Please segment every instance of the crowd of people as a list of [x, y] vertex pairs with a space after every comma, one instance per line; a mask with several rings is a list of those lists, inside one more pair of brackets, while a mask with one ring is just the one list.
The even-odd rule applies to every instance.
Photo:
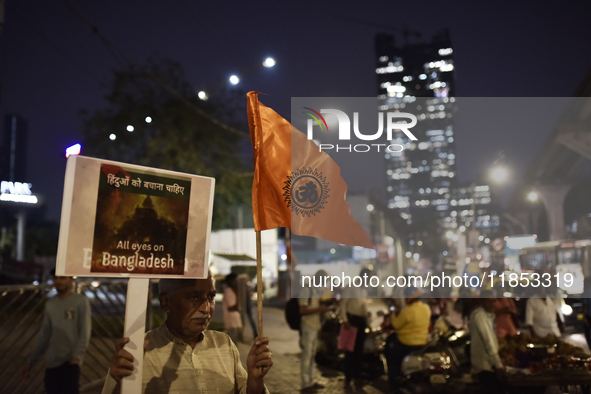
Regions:
[[[519, 332], [527, 332], [533, 337], [543, 338], [551, 335], [556, 338], [560, 337], [557, 303], [551, 296], [549, 289], [539, 288], [530, 298], [517, 300], [509, 297], [499, 297], [493, 290], [463, 289], [454, 297], [441, 297], [439, 293], [423, 294], [421, 289], [407, 286], [404, 290], [404, 299], [390, 300], [391, 312], [385, 316], [379, 329], [388, 332], [384, 354], [387, 361], [388, 380], [391, 391], [395, 391], [401, 380], [402, 362], [407, 355], [425, 347], [436, 333], [440, 336], [450, 335], [460, 330], [470, 334], [471, 349], [469, 353], [471, 371], [476, 380], [481, 382], [484, 392], [502, 392], [501, 383], [505, 368], [499, 354], [499, 339], [515, 335]], [[356, 336], [353, 350], [345, 350], [344, 370], [345, 374], [345, 391], [351, 390], [353, 385], [364, 384], [358, 362], [363, 356], [365, 342], [371, 330], [371, 316], [367, 306], [372, 302], [364, 288], [345, 288], [340, 290], [340, 298], [338, 302], [339, 320], [344, 328], [356, 327]], [[302, 359], [302, 391], [315, 392], [317, 387], [312, 383], [310, 365], [310, 352], [305, 347]], [[311, 301], [302, 297], [302, 313], [313, 313], [315, 332], [319, 331], [320, 320], [325, 310], [316, 303], [305, 305]], [[305, 328], [306, 339], [303, 343], [314, 341], [310, 337]], [[363, 270], [359, 276], [372, 273], [367, 270]]]
[[[206, 392], [211, 385], [228, 388], [224, 392], [265, 393], [264, 377], [273, 364], [267, 338], [259, 338], [251, 313], [246, 313], [253, 328], [254, 342], [247, 358], [247, 369], [242, 368], [236, 343], [244, 342], [241, 305], [250, 309], [251, 290], [248, 285], [243, 295], [236, 274], [226, 276], [222, 302], [225, 333], [207, 330], [215, 308], [215, 289], [212, 277], [196, 280], [161, 279], [159, 285], [160, 305], [168, 317], [163, 325], [147, 333], [143, 369], [143, 393], [184, 392]], [[499, 355], [499, 338], [516, 335], [519, 330], [528, 330], [533, 337], [560, 336], [556, 304], [545, 289], [517, 305], [513, 298], [499, 298], [490, 289], [476, 293], [471, 289], [463, 289], [457, 297], [441, 297], [437, 294], [422, 294], [421, 289], [406, 287], [403, 299], [391, 300], [390, 313], [384, 315], [379, 330], [389, 333], [384, 350], [387, 366], [390, 389], [394, 391], [400, 382], [402, 362], [406, 356], [428, 344], [434, 333], [444, 336], [459, 330], [469, 331], [471, 338], [471, 371], [482, 384], [484, 392], [499, 392], [505, 367]], [[316, 353], [324, 316], [329, 311], [335, 312], [341, 324], [341, 332], [353, 329], [354, 337], [350, 346], [344, 349], [344, 391], [349, 391], [363, 382], [359, 363], [364, 355], [367, 337], [375, 327], [369, 307], [372, 301], [363, 287], [343, 288], [339, 297], [326, 302], [326, 289], [305, 287], [299, 297], [301, 364], [301, 392], [317, 392], [324, 386], [314, 379]], [[56, 276], [54, 282], [58, 295], [47, 303], [43, 323], [36, 344], [23, 370], [23, 376], [27, 377], [32, 364], [45, 354], [46, 363], [45, 392], [78, 393], [79, 364], [90, 339], [90, 306], [87, 298], [73, 292], [73, 278]], [[130, 339], [124, 337], [117, 344], [102, 393], [118, 393], [121, 389], [121, 379], [133, 373], [133, 357], [124, 348]], [[371, 271], [363, 269], [359, 276], [371, 275]], [[327, 273], [321, 269], [315, 276], [324, 277]]]

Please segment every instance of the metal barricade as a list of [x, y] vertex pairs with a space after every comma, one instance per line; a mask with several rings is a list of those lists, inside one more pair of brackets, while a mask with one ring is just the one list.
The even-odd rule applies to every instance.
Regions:
[[[0, 394], [8, 394], [19, 393], [28, 394], [43, 393], [44, 367], [43, 362], [37, 362], [31, 368], [29, 379], [22, 379], [22, 372], [27, 357], [33, 349], [43, 318], [44, 307], [47, 299], [57, 294], [51, 284], [31, 285], [0, 286]], [[123, 336], [123, 331], [127, 286], [127, 280], [97, 280], [97, 281], [77, 283], [76, 291], [88, 297], [91, 305], [92, 331], [90, 342], [85, 353], [80, 375], [81, 392], [101, 392], [96, 388], [102, 386], [115, 348], [114, 342]], [[159, 307], [154, 315], [151, 305], [155, 303], [151, 293], [148, 311], [148, 327], [161, 324], [163, 320]]]

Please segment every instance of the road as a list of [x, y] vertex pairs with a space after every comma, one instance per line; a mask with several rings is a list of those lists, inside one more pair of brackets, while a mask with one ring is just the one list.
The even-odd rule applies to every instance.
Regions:
[[[265, 378], [266, 385], [271, 393], [291, 394], [300, 392], [300, 359], [301, 351], [298, 344], [299, 338], [298, 332], [290, 329], [285, 320], [283, 309], [272, 307], [265, 307], [263, 311], [264, 327], [264, 335], [269, 337], [271, 350], [274, 358], [274, 365]], [[326, 386], [317, 393], [334, 394], [344, 392], [344, 373], [326, 368], [317, 371], [316, 381]], [[372, 382], [367, 382], [359, 393], [375, 394], [387, 392], [387, 378], [384, 376]], [[242, 363], [246, 365], [246, 357], [250, 348], [250, 344], [239, 343], [238, 347], [240, 351]], [[244, 336], [247, 342], [252, 342], [252, 330], [246, 326]]]

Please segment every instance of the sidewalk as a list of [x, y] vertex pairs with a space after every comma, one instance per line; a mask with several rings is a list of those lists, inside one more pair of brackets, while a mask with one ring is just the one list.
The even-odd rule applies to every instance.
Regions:
[[[263, 307], [264, 335], [270, 338], [270, 346], [274, 360], [274, 365], [265, 378], [265, 382], [270, 393], [293, 394], [300, 392], [300, 359], [301, 351], [298, 344], [299, 338], [298, 332], [290, 329], [285, 321], [283, 309], [272, 307]], [[326, 387], [316, 392], [320, 394], [329, 394], [344, 393], [344, 376], [342, 372], [322, 367], [322, 372], [318, 372], [316, 381]], [[358, 393], [374, 394], [387, 392], [387, 379], [385, 375], [366, 385]], [[240, 343], [238, 347], [240, 351], [242, 363], [246, 366], [246, 357], [250, 349], [253, 337], [251, 329], [248, 324], [244, 331], [244, 336], [247, 343]]]

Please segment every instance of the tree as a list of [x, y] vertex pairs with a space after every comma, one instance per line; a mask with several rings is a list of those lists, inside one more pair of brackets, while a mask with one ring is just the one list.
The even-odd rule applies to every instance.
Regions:
[[125, 69], [115, 71], [110, 91], [105, 97], [107, 106], [92, 113], [83, 112], [83, 132], [85, 154], [95, 157], [212, 177], [216, 179], [213, 228], [221, 228], [228, 224], [232, 206], [250, 202], [250, 188], [252, 184], [252, 170], [246, 173], [246, 166], [241, 159], [240, 149], [246, 145], [242, 143], [248, 135], [244, 121], [237, 121], [237, 106], [231, 96], [223, 102], [206, 102], [199, 99], [178, 63], [163, 59], [150, 59], [145, 66], [133, 65]]

